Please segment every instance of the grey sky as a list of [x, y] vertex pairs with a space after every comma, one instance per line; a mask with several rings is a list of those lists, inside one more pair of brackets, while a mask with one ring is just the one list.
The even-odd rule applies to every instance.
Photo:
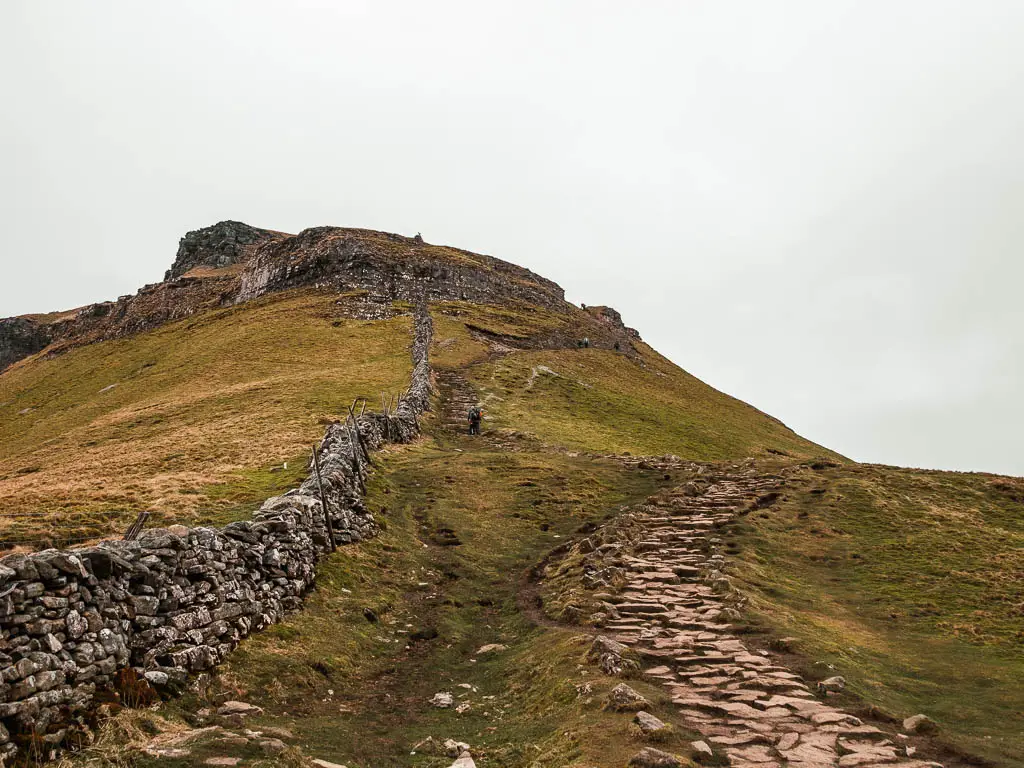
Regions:
[[140, 2], [5, 0], [0, 6], [0, 84], [4, 93], [0, 131], [0, 223], [3, 229], [0, 316], [64, 308], [115, 297], [162, 278], [183, 232], [229, 218], [288, 232], [326, 223], [403, 232], [509, 259], [562, 283], [572, 300], [614, 305], [659, 350], [707, 382], [776, 415], [802, 434], [859, 460], [1024, 474], [1024, 265], [1024, 3], [1014, 0], [879, 2], [515, 2]]

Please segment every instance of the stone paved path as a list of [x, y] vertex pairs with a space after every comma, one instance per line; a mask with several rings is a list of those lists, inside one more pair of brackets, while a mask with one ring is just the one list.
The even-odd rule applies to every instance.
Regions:
[[800, 676], [776, 664], [764, 654], [750, 651], [728, 622], [735, 615], [729, 582], [723, 571], [725, 560], [717, 527], [732, 520], [751, 500], [776, 488], [782, 479], [742, 473], [716, 482], [703, 495], [689, 496], [680, 491], [642, 507], [637, 520], [644, 535], [621, 558], [627, 573], [626, 587], [608, 600], [616, 606], [604, 623], [605, 632], [640, 655], [646, 675], [663, 682], [687, 722], [702, 734], [717, 754], [724, 754], [733, 768], [853, 768], [884, 765], [902, 768], [931, 768], [939, 764], [908, 758], [904, 741], [826, 703]]
[[467, 413], [478, 403], [477, 396], [473, 388], [460, 372], [449, 369], [436, 369], [435, 376], [441, 398], [441, 409], [440, 413], [444, 429], [449, 432], [467, 434], [468, 428]]

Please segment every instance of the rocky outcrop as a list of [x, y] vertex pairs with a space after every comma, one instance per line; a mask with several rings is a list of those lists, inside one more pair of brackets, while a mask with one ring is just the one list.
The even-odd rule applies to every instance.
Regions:
[[175, 261], [165, 275], [165, 281], [175, 280], [197, 267], [221, 268], [244, 261], [249, 257], [256, 246], [271, 240], [286, 237], [283, 234], [258, 228], [236, 221], [222, 221], [212, 226], [188, 232], [180, 241]]
[[620, 332], [632, 339], [639, 339], [640, 336], [638, 331], [625, 325], [619, 312], [611, 307], [605, 306], [587, 306], [586, 311], [599, 321], [615, 330]]
[[47, 326], [29, 318], [19, 317], [0, 319], [0, 372], [15, 362], [43, 350], [50, 342], [50, 334]]
[[569, 309], [560, 286], [518, 266], [490, 257], [452, 248], [427, 244], [421, 239], [368, 230], [321, 227], [291, 235], [260, 229], [238, 222], [226, 221], [188, 233], [181, 239], [175, 260], [162, 283], [145, 286], [136, 293], [62, 314], [57, 319], [30, 320], [26, 318], [0, 319], [0, 371], [20, 359], [43, 350], [52, 355], [74, 346], [131, 335], [210, 309], [243, 302], [271, 292], [306, 286], [342, 292], [365, 291], [368, 306], [381, 308], [397, 300], [413, 302], [463, 300], [488, 303], [524, 302], [558, 311]]
[[245, 267], [237, 300], [246, 301], [270, 291], [307, 284], [329, 285], [339, 290], [364, 289], [395, 299], [436, 301], [443, 300], [462, 300], [487, 303], [504, 303], [510, 300], [521, 300], [538, 306], [565, 309], [564, 291], [556, 284], [526, 269], [491, 257], [445, 247], [427, 245], [413, 238], [365, 230], [328, 227], [306, 229], [296, 236], [270, 242], [260, 247]]
[[331, 424], [318, 451], [320, 479], [312, 474], [300, 487], [266, 501], [252, 519], [218, 528], [174, 526], [145, 532], [134, 541], [111, 541], [87, 548], [10, 556], [0, 560], [0, 763], [29, 744], [36, 750], [55, 747], [86, 730], [97, 695], [112, 688], [178, 690], [190, 673], [213, 668], [246, 636], [276, 622], [300, 606], [303, 595], [313, 585], [318, 560], [336, 545], [356, 542], [374, 534], [377, 524], [362, 500], [370, 452], [386, 442], [408, 442], [418, 434], [417, 416], [428, 406], [430, 317], [421, 309], [415, 318], [414, 373], [409, 391], [394, 414], [368, 413], [347, 423]]

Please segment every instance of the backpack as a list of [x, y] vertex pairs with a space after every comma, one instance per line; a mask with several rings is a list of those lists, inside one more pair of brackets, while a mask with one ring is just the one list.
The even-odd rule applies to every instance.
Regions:
[[468, 416], [468, 421], [474, 421], [479, 420], [481, 416], [479, 408], [475, 407], [469, 411]]

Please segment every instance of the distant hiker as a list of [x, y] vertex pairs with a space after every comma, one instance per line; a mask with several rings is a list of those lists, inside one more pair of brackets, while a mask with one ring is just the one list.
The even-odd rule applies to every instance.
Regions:
[[581, 303], [581, 308], [584, 310], [586, 310], [586, 305], [585, 303]]
[[480, 406], [475, 406], [468, 412], [469, 432], [470, 435], [481, 435], [481, 423], [484, 412]]
[[581, 340], [577, 340], [577, 348], [582, 348], [583, 346], [583, 341]]
[[589, 348], [590, 346], [590, 341], [588, 337], [585, 337], [582, 342], [583, 347], [585, 348]]
[[424, 242], [423, 237], [422, 239], [421, 233], [417, 232], [413, 239], [417, 244], [423, 244]]
[[620, 344], [617, 340], [614, 344], [614, 349], [616, 352], [620, 351]]

